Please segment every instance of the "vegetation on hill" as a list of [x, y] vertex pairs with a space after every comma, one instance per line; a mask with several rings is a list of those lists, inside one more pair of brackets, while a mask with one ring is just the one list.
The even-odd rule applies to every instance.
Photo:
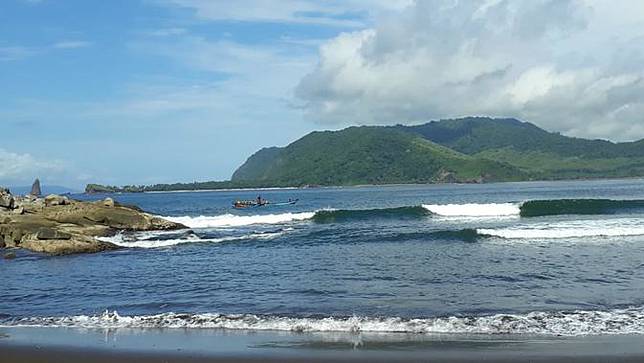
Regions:
[[592, 140], [569, 137], [546, 131], [532, 124], [509, 118], [499, 119], [480, 117], [435, 121], [416, 126], [352, 127], [338, 131], [313, 132], [283, 148], [275, 147], [260, 149], [236, 170], [230, 181], [161, 184], [150, 186], [136, 186], [114, 187], [89, 184], [86, 192], [129, 192], [297, 186], [314, 185], [346, 185], [369, 184], [509, 181], [527, 180], [594, 178], [644, 176], [644, 141], [617, 143], [604, 140]]
[[525, 177], [520, 170], [507, 164], [463, 154], [432, 142], [412, 133], [383, 127], [353, 127], [339, 131], [314, 132], [281, 149], [263, 149], [252, 156], [233, 174], [232, 181], [270, 181], [278, 184], [303, 185], [309, 184], [330, 185], [382, 184], [393, 183], [470, 182], [505, 180], [518, 180]]

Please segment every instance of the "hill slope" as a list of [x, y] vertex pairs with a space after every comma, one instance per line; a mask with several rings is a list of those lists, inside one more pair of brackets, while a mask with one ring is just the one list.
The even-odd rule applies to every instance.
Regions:
[[270, 181], [277, 185], [304, 185], [308, 184], [335, 185], [402, 183], [453, 182], [505, 180], [517, 180], [527, 177], [519, 169], [503, 163], [463, 154], [432, 142], [412, 133], [385, 127], [353, 127], [339, 131], [312, 132], [284, 148], [275, 148], [263, 149], [251, 156], [232, 176], [232, 181]]
[[416, 133], [427, 139], [466, 154], [482, 158], [500, 161], [513, 165], [539, 179], [553, 179], [597, 177], [623, 177], [644, 175], [644, 141], [621, 143], [614, 143], [604, 140], [591, 140], [569, 137], [545, 131], [532, 124], [514, 119], [497, 119], [478, 117], [436, 121], [416, 126], [400, 126], [396, 128]]

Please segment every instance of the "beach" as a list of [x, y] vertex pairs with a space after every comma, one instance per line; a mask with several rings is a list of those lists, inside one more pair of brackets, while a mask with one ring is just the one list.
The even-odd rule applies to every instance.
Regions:
[[[249, 192], [147, 193], [113, 195], [115, 202], [139, 206], [151, 214], [185, 226], [176, 230], [148, 231], [123, 231], [101, 239], [120, 248], [99, 253], [55, 256], [14, 248], [15, 258], [0, 261], [5, 277], [0, 302], [0, 348], [2, 361], [130, 361], [360, 361], [545, 362], [570, 361], [643, 361], [644, 347], [644, 226], [644, 192], [638, 179], [604, 181], [508, 183], [504, 184], [365, 187], [262, 191], [262, 198], [275, 202], [298, 198], [298, 203], [240, 210], [231, 208], [231, 201], [252, 198]], [[74, 195], [86, 201], [104, 201], [105, 195]]]
[[109, 331], [50, 328], [2, 328], [4, 338], [0, 338], [0, 362], [133, 362], [302, 362], [475, 362], [483, 361], [496, 362], [641, 362], [644, 358], [644, 347], [641, 336], [630, 335], [620, 336], [569, 337], [507, 336], [478, 336], [383, 334], [300, 334], [294, 333], [210, 330], [142, 330], [130, 329]]

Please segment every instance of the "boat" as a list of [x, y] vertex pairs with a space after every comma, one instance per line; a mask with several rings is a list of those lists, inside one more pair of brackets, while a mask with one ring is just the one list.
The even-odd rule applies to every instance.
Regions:
[[293, 205], [297, 203], [300, 199], [289, 199], [288, 201], [282, 202], [277, 202], [273, 203], [269, 201], [265, 200], [261, 200], [261, 203], [256, 200], [237, 200], [233, 202], [233, 208], [239, 209], [248, 208], [260, 207], [265, 206], [278, 206]]

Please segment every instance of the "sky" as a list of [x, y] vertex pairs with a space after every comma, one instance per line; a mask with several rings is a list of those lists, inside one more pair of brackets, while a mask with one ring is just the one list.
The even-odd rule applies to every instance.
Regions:
[[226, 180], [245, 159], [262, 147], [283, 146], [314, 130], [337, 129], [353, 125], [414, 124], [436, 119], [469, 116], [514, 117], [569, 136], [628, 141], [644, 138], [644, 2], [637, 0], [520, 0], [329, 0], [236, 0], [1, 0], [0, 5], [0, 185], [25, 185], [38, 176], [44, 183], [81, 188], [88, 182], [116, 185]]

